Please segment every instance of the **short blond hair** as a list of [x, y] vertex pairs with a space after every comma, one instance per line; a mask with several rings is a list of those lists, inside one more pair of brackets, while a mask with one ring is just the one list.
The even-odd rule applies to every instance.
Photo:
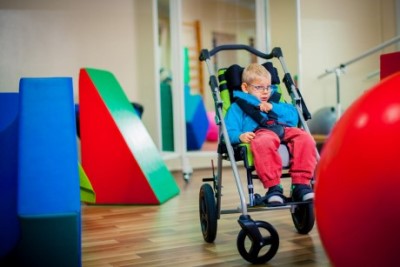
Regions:
[[247, 83], [251, 83], [256, 79], [259, 77], [265, 77], [271, 80], [271, 75], [267, 69], [263, 66], [257, 63], [252, 63], [246, 67], [243, 71], [242, 76], [242, 82]]

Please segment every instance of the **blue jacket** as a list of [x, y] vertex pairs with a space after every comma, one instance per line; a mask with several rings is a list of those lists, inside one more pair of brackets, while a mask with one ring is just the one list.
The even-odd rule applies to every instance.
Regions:
[[[249, 132], [254, 132], [260, 125], [255, 121], [241, 109], [237, 103], [233, 102], [229, 108], [225, 116], [225, 122], [227, 130], [231, 143], [234, 144], [241, 143], [239, 137], [242, 133]], [[290, 127], [294, 127], [298, 125], [299, 117], [296, 108], [292, 104], [279, 102], [280, 103], [272, 102], [271, 103], [273, 107], [272, 110], [277, 116], [277, 122], [285, 125]], [[244, 100], [250, 104], [256, 106], [260, 106], [261, 102], [258, 98], [250, 94], [239, 91], [234, 91], [233, 93], [234, 97], [240, 98]], [[262, 112], [260, 111], [264, 117], [268, 118], [268, 113]]]

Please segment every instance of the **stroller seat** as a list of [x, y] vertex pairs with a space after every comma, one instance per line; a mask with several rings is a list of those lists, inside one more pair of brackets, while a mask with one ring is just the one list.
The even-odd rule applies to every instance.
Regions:
[[[218, 70], [219, 87], [221, 98], [223, 102], [222, 107], [224, 117], [232, 102], [234, 102], [233, 91], [237, 90], [241, 90], [242, 78], [242, 73], [244, 68], [236, 64], [235, 64], [227, 68], [223, 68]], [[235, 152], [235, 159], [238, 161], [243, 160], [246, 168], [253, 172], [254, 170], [253, 155], [248, 144], [233, 145]], [[274, 98], [279, 99], [279, 102], [287, 102], [283, 96], [277, 69], [273, 66], [272, 62], [266, 62], [262, 65], [271, 73], [271, 84], [276, 86], [277, 90], [274, 94]], [[281, 157], [283, 170], [289, 168], [290, 155], [286, 144], [281, 143], [279, 149], [279, 153]], [[226, 148], [224, 142], [220, 142], [218, 150], [218, 153], [223, 153], [227, 159]]]

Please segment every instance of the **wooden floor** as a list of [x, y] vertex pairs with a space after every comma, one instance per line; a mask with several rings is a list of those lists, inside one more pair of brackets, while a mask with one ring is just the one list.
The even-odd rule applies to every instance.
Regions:
[[[218, 230], [215, 242], [211, 244], [207, 243], [203, 240], [199, 222], [198, 199], [199, 190], [202, 183], [202, 177], [211, 177], [211, 169], [205, 170], [195, 170], [189, 183], [185, 183], [180, 172], [174, 173], [175, 178], [181, 189], [180, 194], [161, 205], [151, 206], [127, 205], [82, 205], [82, 265], [95, 267], [112, 266], [253, 266], [240, 256], [236, 246], [236, 239], [241, 227], [237, 222], [240, 213], [226, 215], [222, 214], [218, 224]], [[271, 223], [279, 233], [280, 245], [278, 252], [265, 266], [330, 266], [329, 262], [321, 244], [316, 225], [308, 235], [301, 235], [296, 232], [288, 209], [249, 213], [254, 220], [262, 220]], [[231, 168], [224, 168], [222, 185], [223, 185], [222, 209], [236, 208], [240, 204], [236, 186], [232, 174]], [[263, 189], [259, 186], [259, 182], [255, 180], [256, 192], [264, 194]], [[290, 179], [284, 179], [283, 183], [287, 193], [290, 185]], [[240, 168], [240, 173], [244, 179], [244, 172]]]

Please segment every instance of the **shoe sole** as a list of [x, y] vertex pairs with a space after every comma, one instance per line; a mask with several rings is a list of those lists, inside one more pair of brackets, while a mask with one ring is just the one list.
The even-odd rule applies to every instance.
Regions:
[[307, 193], [309, 194], [305, 194], [303, 197], [303, 201], [309, 201], [314, 199], [314, 193]]
[[270, 204], [283, 204], [284, 202], [282, 197], [278, 196], [271, 196], [270, 198], [269, 196], [267, 203]]

